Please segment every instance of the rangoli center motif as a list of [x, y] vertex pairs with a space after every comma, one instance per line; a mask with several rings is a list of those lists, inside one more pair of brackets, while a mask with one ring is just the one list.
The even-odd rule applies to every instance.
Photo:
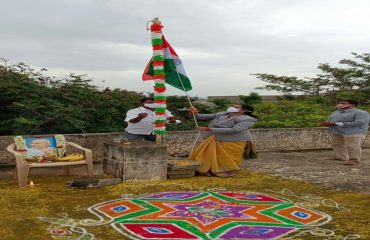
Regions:
[[98, 216], [102, 220], [111, 222], [112, 227], [130, 239], [258, 239], [276, 239], [293, 233], [298, 230], [322, 225], [330, 220], [329, 216], [320, 212], [302, 207], [283, 199], [256, 193], [216, 192], [209, 191], [205, 192], [166, 192], [130, 198], [124, 198], [98, 204], [89, 208], [90, 212]]

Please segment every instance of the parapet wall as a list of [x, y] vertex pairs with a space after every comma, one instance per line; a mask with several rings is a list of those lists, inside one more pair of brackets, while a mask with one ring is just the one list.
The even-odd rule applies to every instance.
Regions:
[[[326, 132], [326, 128], [277, 128], [275, 129], [252, 129], [251, 131], [255, 140], [257, 151], [261, 152], [282, 151], [292, 151], [313, 150], [326, 149], [331, 148], [330, 139], [330, 135]], [[122, 133], [91, 133], [87, 134], [65, 134], [67, 141], [75, 142], [85, 147], [93, 150], [93, 154], [94, 162], [102, 162], [103, 158], [103, 146], [105, 142], [111, 142], [118, 138], [123, 137]], [[166, 135], [164, 143], [168, 145], [168, 152], [170, 156], [187, 156], [190, 152], [198, 134], [196, 131], [172, 131]], [[0, 136], [0, 165], [14, 165], [15, 161], [14, 156], [6, 151], [6, 147], [12, 143], [13, 143], [12, 136]], [[365, 148], [370, 148], [370, 133], [366, 139], [364, 145]]]

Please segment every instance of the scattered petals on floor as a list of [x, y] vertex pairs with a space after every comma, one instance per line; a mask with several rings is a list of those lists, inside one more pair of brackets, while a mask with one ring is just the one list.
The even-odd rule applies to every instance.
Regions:
[[53, 239], [70, 239], [87, 240], [91, 240], [95, 239], [95, 235], [88, 232], [85, 228], [78, 226], [78, 224], [76, 221], [69, 217], [67, 213], [60, 213], [56, 218], [46, 217], [39, 217], [38, 219], [49, 223], [48, 230], [50, 234]]

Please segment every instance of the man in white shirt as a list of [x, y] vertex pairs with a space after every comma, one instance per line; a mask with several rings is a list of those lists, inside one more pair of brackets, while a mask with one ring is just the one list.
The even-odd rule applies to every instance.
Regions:
[[[143, 140], [155, 142], [157, 137], [153, 133], [153, 125], [155, 121], [155, 103], [154, 98], [144, 98], [140, 100], [141, 107], [129, 110], [126, 115], [125, 121], [129, 124], [128, 125], [124, 132], [124, 133], [128, 140]], [[166, 117], [169, 123], [176, 123], [176, 118], [172, 115], [170, 111], [166, 110]]]

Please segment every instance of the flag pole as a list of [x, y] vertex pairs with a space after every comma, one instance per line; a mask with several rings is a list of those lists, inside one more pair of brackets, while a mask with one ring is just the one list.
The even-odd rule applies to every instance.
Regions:
[[[153, 62], [156, 62], [154, 69], [154, 82], [155, 80], [154, 93], [155, 102], [157, 105], [155, 111], [154, 133], [156, 134], [156, 143], [158, 144], [162, 143], [164, 135], [166, 131], [165, 122], [166, 124], [166, 102], [165, 89], [166, 91], [165, 82], [164, 59], [164, 45], [162, 37], [163, 37], [161, 21], [157, 17], [147, 22], [146, 29], [151, 31], [152, 44], [153, 50]], [[194, 108], [194, 107], [186, 90], [178, 71], [176, 71], [179, 80], [185, 93], [187, 99], [191, 107]], [[196, 143], [201, 136], [199, 131], [196, 139], [192, 147], [191, 153], [192, 153]], [[196, 126], [199, 126], [194, 112], [191, 112]], [[153, 24], [149, 27], [150, 22]]]
[[[191, 107], [194, 108], [194, 107], [187, 92], [183, 83], [180, 76], [179, 75], [178, 71], [176, 71], [178, 77], [184, 91], [187, 99]], [[192, 115], [194, 120], [197, 127], [199, 126], [196, 118], [194, 112], [192, 112]]]
[[[194, 108], [194, 107], [186, 90], [185, 91], [185, 87], [178, 72], [176, 70], [177, 75], [182, 86], [188, 101], [190, 105], [190, 106]], [[203, 139], [202, 138], [201, 135], [201, 131], [198, 131], [197, 137], [196, 138], [192, 146], [191, 151], [189, 155], [190, 157], [192, 153], [199, 138]], [[192, 115], [194, 120], [197, 127], [199, 126], [194, 112], [192, 112]]]
[[[155, 84], [154, 85], [154, 97], [156, 105], [155, 112], [154, 133], [156, 136], [156, 143], [161, 144], [164, 136], [166, 132], [166, 98], [165, 94], [166, 88], [165, 83], [164, 60], [164, 48], [162, 28], [161, 21], [157, 17], [152, 20], [147, 22], [147, 30], [151, 30], [151, 39], [153, 51], [153, 58], [154, 76], [153, 74]], [[152, 23], [149, 29], [148, 25], [151, 21]]]

